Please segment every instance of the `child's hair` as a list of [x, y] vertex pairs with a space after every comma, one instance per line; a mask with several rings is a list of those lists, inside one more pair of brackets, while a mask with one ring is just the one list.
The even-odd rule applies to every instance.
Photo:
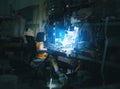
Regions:
[[38, 32], [36, 37], [36, 41], [39, 42], [44, 41], [44, 32]]

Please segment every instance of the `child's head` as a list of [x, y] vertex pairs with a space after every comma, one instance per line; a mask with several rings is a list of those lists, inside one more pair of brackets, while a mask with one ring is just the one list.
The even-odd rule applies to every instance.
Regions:
[[44, 40], [44, 32], [38, 32], [36, 37], [36, 41], [39, 42], [45, 41]]

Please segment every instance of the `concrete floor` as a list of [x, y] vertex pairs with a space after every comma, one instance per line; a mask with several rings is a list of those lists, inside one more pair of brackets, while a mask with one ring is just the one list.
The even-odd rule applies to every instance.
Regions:
[[[45, 87], [44, 86], [45, 83], [40, 80], [34, 81], [35, 82], [31, 84], [31, 81], [33, 77], [33, 75], [32, 75], [30, 70], [26, 63], [23, 62], [24, 59], [21, 57], [13, 56], [15, 57], [11, 56], [13, 57], [6, 56], [8, 57], [1, 57], [0, 60], [0, 89], [49, 89]], [[103, 88], [102, 84], [95, 85], [95, 84], [90, 86], [84, 87], [86, 86], [81, 87], [80, 83], [81, 81], [77, 78], [72, 78], [68, 81], [72, 81], [68, 84], [68, 88], [64, 88], [67, 89], [120, 89], [120, 81], [114, 82], [115, 81], [111, 79], [111, 82], [107, 83], [106, 84]], [[11, 61], [13, 62], [14, 60], [14, 62], [11, 66]], [[92, 80], [89, 80], [89, 82], [92, 82]], [[12, 67], [14, 66], [17, 68]]]

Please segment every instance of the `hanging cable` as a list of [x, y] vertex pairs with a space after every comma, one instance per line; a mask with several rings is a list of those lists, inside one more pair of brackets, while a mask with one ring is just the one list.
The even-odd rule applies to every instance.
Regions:
[[104, 83], [102, 83], [104, 87], [105, 83], [104, 72], [104, 67], [106, 56], [108, 43], [107, 30], [108, 23], [109, 21], [109, 17], [106, 17], [105, 20], [105, 27], [104, 31], [105, 35], [105, 42], [104, 49], [102, 62], [101, 67], [101, 74], [103, 82]]

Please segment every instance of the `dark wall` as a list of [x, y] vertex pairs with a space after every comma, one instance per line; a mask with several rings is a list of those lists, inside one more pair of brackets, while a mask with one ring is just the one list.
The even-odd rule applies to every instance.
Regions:
[[9, 15], [9, 9], [10, 9], [8, 4], [8, 0], [0, 0], [0, 16], [4, 16]]

